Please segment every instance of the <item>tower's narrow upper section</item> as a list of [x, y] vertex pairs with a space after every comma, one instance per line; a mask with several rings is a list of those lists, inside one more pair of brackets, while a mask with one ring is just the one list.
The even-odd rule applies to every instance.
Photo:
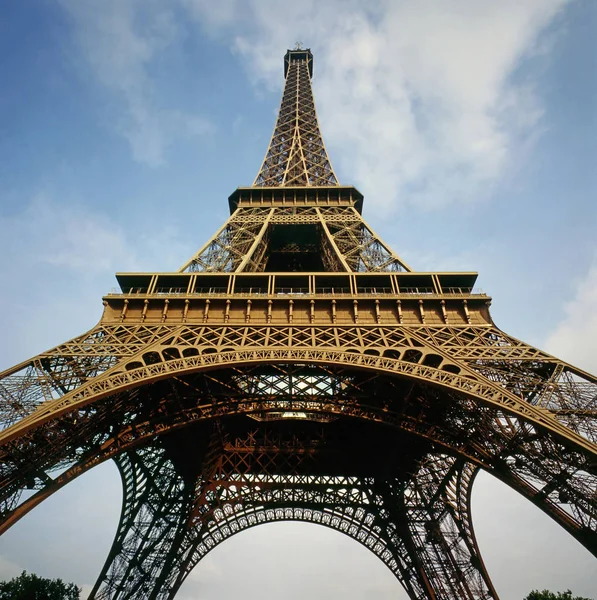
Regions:
[[338, 181], [330, 163], [319, 127], [311, 84], [311, 78], [313, 71], [313, 55], [309, 49], [288, 50], [284, 58], [285, 87], [275, 128], [262, 165], [253, 185], [257, 187], [300, 186], [338, 186]]

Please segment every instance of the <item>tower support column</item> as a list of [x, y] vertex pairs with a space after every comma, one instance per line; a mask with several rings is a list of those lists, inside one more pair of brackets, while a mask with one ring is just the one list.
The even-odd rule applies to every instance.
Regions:
[[193, 505], [194, 493], [193, 482], [184, 481], [162, 448], [144, 447], [121, 454], [116, 459], [123, 483], [123, 504], [119, 526], [108, 558], [89, 599], [104, 600], [123, 600], [145, 598], [149, 600], [163, 600], [170, 598], [182, 564], [177, 559], [183, 551], [190, 511]]

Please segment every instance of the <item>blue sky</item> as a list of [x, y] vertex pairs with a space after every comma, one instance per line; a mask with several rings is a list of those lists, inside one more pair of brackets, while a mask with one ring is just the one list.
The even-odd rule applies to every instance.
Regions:
[[[365, 195], [364, 215], [376, 231], [416, 270], [479, 270], [479, 286], [493, 297], [493, 317], [504, 331], [596, 372], [595, 341], [597, 330], [596, 174], [597, 138], [597, 4], [591, 0], [505, 0], [493, 3], [463, 0], [305, 2], [173, 0], [32, 0], [2, 3], [0, 14], [0, 221], [2, 295], [0, 369], [90, 329], [101, 313], [101, 296], [115, 286], [115, 270], [177, 270], [227, 217], [227, 197], [236, 187], [252, 184], [269, 141], [283, 84], [282, 56], [298, 40], [315, 54], [314, 87], [322, 132], [340, 183], [356, 185]], [[23, 568], [91, 584], [110, 542], [120, 502], [115, 470], [108, 464], [63, 490], [0, 539], [0, 565], [6, 573]], [[595, 561], [554, 528], [548, 520], [487, 479], [478, 491], [478, 529], [485, 534], [489, 567], [504, 598], [520, 597], [534, 586], [568, 587], [588, 595], [597, 576]], [[312, 597], [361, 597], [375, 588], [378, 598], [396, 597], [398, 586], [365, 550], [328, 532], [280, 525], [237, 536], [213, 553], [194, 573], [184, 591], [190, 599], [197, 590], [232, 598], [234, 586], [225, 574], [252, 545], [266, 554], [290, 539], [299, 561], [315, 557], [310, 573], [335, 560], [346, 568], [335, 573], [332, 585], [313, 575], [307, 588]], [[521, 538], [513, 547], [504, 532], [525, 529], [535, 534]], [[285, 573], [276, 586], [293, 579], [291, 552]], [[88, 537], [99, 540], [89, 549]]]

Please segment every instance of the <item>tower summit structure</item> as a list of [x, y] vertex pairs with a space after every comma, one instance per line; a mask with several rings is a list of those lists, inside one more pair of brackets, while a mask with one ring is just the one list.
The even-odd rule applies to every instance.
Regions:
[[318, 523], [344, 533], [366, 546], [392, 570], [412, 600], [498, 599], [477, 547], [470, 514], [470, 493], [475, 474], [483, 468], [536, 504], [590, 551], [597, 555], [597, 378], [505, 334], [491, 321], [488, 296], [473, 291], [477, 273], [413, 272], [362, 220], [363, 195], [355, 188], [339, 185], [321, 137], [311, 87], [313, 60], [310, 50], [288, 50], [284, 60], [285, 88], [272, 139], [253, 187], [238, 188], [229, 198], [231, 216], [217, 233], [176, 273], [117, 273], [121, 292], [105, 295], [102, 319], [90, 332], [0, 373], [2, 532], [70, 480], [111, 458], [121, 473], [124, 491], [122, 511], [114, 543], [90, 597], [117, 599], [172, 599], [190, 571], [213, 547], [241, 530], [268, 522], [290, 520]]
[[289, 50], [284, 58], [284, 74], [286, 83], [276, 124], [263, 164], [254, 182], [253, 186], [279, 187], [284, 186], [318, 186], [339, 185], [326, 151], [320, 130], [310, 81], [313, 74], [313, 57], [310, 50], [297, 49]]

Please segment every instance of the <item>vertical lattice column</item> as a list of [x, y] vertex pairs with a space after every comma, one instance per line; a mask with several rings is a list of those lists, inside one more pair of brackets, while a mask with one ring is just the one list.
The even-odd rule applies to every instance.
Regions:
[[194, 496], [194, 482], [185, 482], [163, 450], [152, 446], [119, 455], [116, 460], [121, 474], [124, 490], [123, 506], [119, 525], [111, 551], [100, 576], [90, 596], [93, 600], [134, 599], [143, 598], [155, 600], [169, 598], [180, 567], [176, 556], [181, 550], [187, 529], [187, 523]]
[[289, 50], [285, 57], [286, 82], [277, 120], [273, 134], [261, 168], [254, 182], [253, 186], [264, 187], [291, 186], [337, 186], [338, 182], [330, 162], [319, 127], [311, 84], [313, 58], [310, 50]]
[[376, 481], [372, 500], [377, 507], [378, 518], [384, 523], [385, 534], [389, 540], [397, 540], [392, 545], [409, 555], [409, 563], [414, 566], [409, 581], [419, 583], [412, 589], [406, 588], [412, 600], [497, 600], [497, 595], [488, 576], [477, 548], [470, 519], [470, 495], [471, 473], [468, 466], [454, 458], [441, 455], [430, 455], [421, 461], [418, 469], [409, 482]]
[[418, 557], [430, 586], [434, 591], [435, 597], [458, 600], [488, 600], [498, 598], [481, 561], [473, 534], [470, 516], [470, 479], [462, 471], [462, 462], [451, 457], [440, 455], [429, 455], [421, 464], [417, 473], [407, 485], [404, 491], [404, 503], [405, 517]]

